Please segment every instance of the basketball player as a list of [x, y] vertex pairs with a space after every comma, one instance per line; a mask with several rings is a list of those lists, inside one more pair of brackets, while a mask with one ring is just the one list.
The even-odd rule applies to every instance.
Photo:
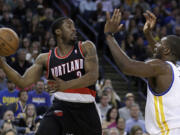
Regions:
[[50, 85], [55, 93], [55, 97], [53, 105], [45, 115], [36, 134], [37, 135], [101, 135], [101, 125], [99, 116], [94, 103], [95, 99], [96, 92], [92, 88], [92, 86], [96, 81], [98, 77], [98, 62], [95, 45], [89, 41], [81, 42], [77, 42], [76, 31], [74, 23], [71, 19], [66, 17], [62, 17], [54, 21], [52, 25], [52, 31], [54, 35], [57, 42], [57, 47], [48, 53], [40, 54], [37, 58], [34, 64], [27, 70], [23, 76], [21, 76], [14, 70], [1, 58], [0, 65], [5, 72], [8, 78], [14, 82], [17, 86], [24, 88], [38, 81], [43, 73], [43, 68], [47, 68], [47, 78], [52, 81]]
[[106, 37], [107, 42], [116, 63], [123, 73], [134, 76], [146, 78], [148, 86], [146, 107], [145, 114], [145, 122], [147, 131], [152, 135], [180, 135], [180, 101], [179, 103], [180, 95], [180, 70], [176, 65], [176, 61], [180, 59], [180, 38], [174, 35], [170, 35], [163, 38], [161, 40], [159, 43], [156, 43], [151, 35], [151, 31], [156, 21], [156, 17], [152, 13], [148, 11], [145, 15], [146, 19], [146, 22], [144, 26], [144, 31], [147, 38], [152, 48], [154, 48], [154, 59], [147, 62], [136, 61], [128, 57], [122, 50], [118, 44], [113, 36], [113, 34], [121, 30], [122, 26], [120, 23], [121, 19], [121, 15], [120, 10], [116, 9], [113, 14], [111, 19], [109, 13], [107, 13], [107, 19], [104, 30]]

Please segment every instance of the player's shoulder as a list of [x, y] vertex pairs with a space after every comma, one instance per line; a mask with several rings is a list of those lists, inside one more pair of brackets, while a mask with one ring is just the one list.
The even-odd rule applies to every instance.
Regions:
[[83, 47], [89, 49], [87, 48], [91, 49], [96, 48], [95, 44], [91, 41], [89, 40], [85, 40], [87, 41], [83, 41], [82, 44], [82, 49]]
[[163, 72], [167, 72], [171, 67], [170, 66], [166, 61], [159, 59], [152, 59], [145, 62], [150, 65], [150, 66], [160, 70]]
[[168, 64], [166, 62], [160, 59], [150, 59], [148, 60], [144, 63], [150, 64], [154, 64], [163, 65]]
[[96, 52], [96, 48], [95, 44], [91, 41], [88, 40], [83, 42], [82, 43], [81, 47], [84, 54], [85, 54], [92, 51], [95, 52]]

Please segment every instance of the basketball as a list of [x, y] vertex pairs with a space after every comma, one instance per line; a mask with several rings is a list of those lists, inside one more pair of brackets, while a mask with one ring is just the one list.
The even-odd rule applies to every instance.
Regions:
[[0, 56], [9, 56], [15, 53], [18, 48], [19, 44], [19, 39], [17, 34], [16, 33], [16, 32], [9, 28], [0, 28]]

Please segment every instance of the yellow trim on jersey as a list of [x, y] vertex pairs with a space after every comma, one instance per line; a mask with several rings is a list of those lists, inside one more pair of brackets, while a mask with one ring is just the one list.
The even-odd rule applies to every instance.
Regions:
[[165, 116], [163, 107], [162, 96], [158, 97], [159, 99], [159, 103], [161, 116], [161, 120], [165, 128], [165, 131], [167, 131], [167, 134], [166, 135], [170, 134], [169, 133], [169, 128], [167, 123], [165, 119]]
[[164, 129], [160, 121], [159, 113], [158, 108], [158, 100], [157, 102], [158, 98], [159, 97], [154, 96], [154, 100], [155, 110], [156, 120], [158, 125], [161, 130], [162, 135], [164, 135], [164, 131], [163, 133]]
[[[158, 125], [161, 130], [161, 134], [164, 135], [165, 135], [166, 130], [167, 131], [166, 135], [170, 134], [169, 133], [169, 130], [168, 125], [165, 119], [164, 108], [163, 107], [162, 96], [154, 96], [154, 100], [155, 110], [156, 120]], [[159, 104], [159, 109], [158, 107]], [[160, 109], [160, 113], [159, 111]]]

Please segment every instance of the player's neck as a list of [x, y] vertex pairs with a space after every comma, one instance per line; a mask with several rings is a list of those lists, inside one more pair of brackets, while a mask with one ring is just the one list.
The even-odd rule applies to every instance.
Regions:
[[58, 44], [57, 52], [59, 56], [64, 56], [68, 54], [72, 48], [74, 46], [70, 45], [61, 43], [62, 44]]
[[175, 64], [176, 63], [176, 59], [172, 56], [166, 57], [166, 56], [161, 59], [164, 61], [170, 61], [174, 63]]

